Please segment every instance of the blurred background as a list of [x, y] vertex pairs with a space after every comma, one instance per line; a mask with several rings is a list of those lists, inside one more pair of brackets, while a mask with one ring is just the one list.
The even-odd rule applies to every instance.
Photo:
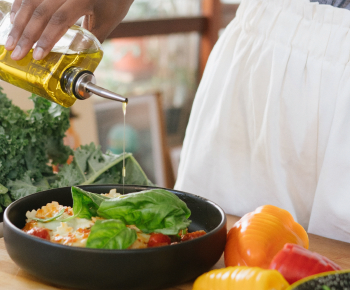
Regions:
[[[97, 84], [129, 98], [126, 117], [126, 151], [133, 153], [151, 180], [158, 185], [171, 188], [175, 184], [182, 145], [193, 101], [208, 57], [219, 36], [230, 21], [234, 18], [240, 1], [230, 0], [135, 0], [127, 16], [103, 44], [104, 56], [95, 73]], [[122, 152], [123, 136], [124, 131], [121, 104], [95, 97], [83, 101], [77, 101], [72, 108], [71, 128], [67, 134], [67, 144], [73, 147], [92, 142], [101, 145], [103, 151], [109, 150], [118, 154]], [[27, 100], [28, 93], [6, 83], [0, 82], [5, 91], [15, 104], [26, 110], [32, 107], [31, 101]]]

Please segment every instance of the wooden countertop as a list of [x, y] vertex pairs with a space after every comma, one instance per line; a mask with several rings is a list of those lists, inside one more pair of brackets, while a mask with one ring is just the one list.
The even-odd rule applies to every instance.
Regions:
[[[0, 289], [9, 290], [37, 289], [44, 290], [64, 289], [47, 284], [30, 275], [18, 267], [11, 259], [8, 255], [4, 243], [4, 239], [0, 239]], [[315, 235], [309, 234], [310, 244], [310, 250], [317, 252], [327, 257], [335, 262], [344, 269], [350, 269], [350, 243], [346, 243], [321, 237]], [[191, 290], [193, 282], [189, 282], [178, 286], [166, 289], [167, 290]], [[228, 221], [227, 225], [228, 229], [240, 218], [228, 215]], [[217, 263], [213, 268], [223, 268], [224, 264], [223, 257]]]

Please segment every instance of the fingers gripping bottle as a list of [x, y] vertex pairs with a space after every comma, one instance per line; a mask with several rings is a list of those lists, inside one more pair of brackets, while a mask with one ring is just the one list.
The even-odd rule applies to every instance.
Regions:
[[16, 61], [11, 59], [11, 51], [7, 51], [4, 46], [12, 27], [10, 20], [10, 14], [13, 0], [0, 0], [0, 79], [66, 107], [72, 106], [77, 99], [83, 100], [89, 98], [92, 94], [96, 94], [102, 97], [123, 102], [127, 102], [126, 98], [97, 86], [93, 73], [100, 62], [103, 55], [101, 45], [95, 36], [88, 31], [78, 26], [71, 27], [67, 32], [56, 44], [48, 55], [42, 60], [38, 61], [32, 58], [33, 48], [22, 60]]

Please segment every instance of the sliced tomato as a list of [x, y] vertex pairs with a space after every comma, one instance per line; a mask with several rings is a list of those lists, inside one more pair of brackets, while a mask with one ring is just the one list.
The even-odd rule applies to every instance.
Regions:
[[171, 239], [166, 235], [159, 233], [152, 233], [148, 242], [148, 247], [157, 247], [161, 246], [170, 245], [171, 243]]
[[50, 236], [49, 231], [48, 229], [40, 228], [39, 228], [35, 227], [37, 228], [33, 228], [30, 230], [26, 232], [29, 234], [46, 240], [50, 240]]

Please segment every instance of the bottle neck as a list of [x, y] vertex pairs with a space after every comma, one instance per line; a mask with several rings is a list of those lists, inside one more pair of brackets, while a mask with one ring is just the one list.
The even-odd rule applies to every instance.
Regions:
[[110, 91], [96, 85], [96, 81], [94, 76], [92, 72], [83, 69], [78, 67], [71, 67], [64, 72], [61, 81], [61, 86], [64, 91], [70, 95], [74, 95], [78, 99], [83, 100], [87, 99], [93, 95], [91, 94], [95, 94], [104, 98], [125, 103], [127, 103], [128, 99], [122, 96]]

